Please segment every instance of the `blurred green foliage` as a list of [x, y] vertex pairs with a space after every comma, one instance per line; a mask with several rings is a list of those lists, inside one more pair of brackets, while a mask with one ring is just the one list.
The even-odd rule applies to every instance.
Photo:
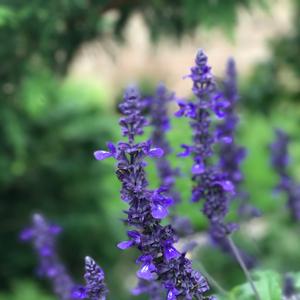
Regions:
[[[35, 1], [3, 0], [0, 5], [0, 60], [0, 117], [1, 121], [0, 174], [1, 221], [0, 234], [0, 289], [10, 287], [11, 291], [4, 290], [0, 295], [0, 300], [53, 300], [50, 289], [39, 281], [29, 281], [29, 277], [34, 280], [35, 257], [30, 248], [19, 243], [17, 234], [29, 221], [31, 212], [40, 211], [63, 227], [64, 231], [59, 242], [59, 251], [76, 281], [81, 282], [83, 256], [92, 255], [106, 271], [112, 299], [125, 300], [130, 298], [128, 290], [134, 286], [134, 266], [135, 252], [120, 253], [114, 245], [125, 236], [121, 220], [122, 210], [126, 207], [119, 199], [119, 184], [113, 174], [113, 165], [111, 161], [95, 163], [91, 154], [96, 149], [105, 147], [105, 142], [109, 140], [118, 141], [117, 116], [104, 104], [107, 100], [107, 92], [95, 85], [66, 78], [68, 68], [77, 51], [86, 42], [98, 39], [121, 38], [126, 24], [135, 12], [141, 13], [154, 40], [161, 36], [179, 37], [186, 33], [193, 33], [199, 24], [208, 28], [218, 26], [230, 33], [237, 21], [237, 8], [242, 7], [249, 9], [256, 3], [265, 7], [265, 0], [231, 0], [225, 1], [169, 0], [144, 1], [75, 0]], [[246, 177], [245, 187], [250, 193], [251, 201], [261, 209], [269, 226], [263, 236], [249, 246], [249, 251], [256, 254], [264, 267], [284, 272], [299, 269], [298, 263], [300, 259], [297, 227], [291, 225], [284, 211], [285, 199], [272, 195], [272, 189], [277, 179], [269, 165], [267, 144], [273, 139], [272, 126], [282, 127], [294, 136], [298, 136], [300, 113], [298, 107], [299, 95], [300, 1], [295, 0], [294, 32], [271, 42], [272, 56], [270, 60], [259, 65], [243, 84], [241, 120], [238, 142], [248, 148], [248, 156], [243, 166]], [[189, 203], [191, 184], [189, 179], [190, 161], [176, 158], [181, 143], [189, 142], [188, 125], [185, 120], [172, 119], [173, 129], [168, 135], [174, 150], [171, 163], [183, 171], [176, 185], [182, 195], [183, 201], [178, 210], [180, 214], [190, 216], [196, 229], [201, 230], [205, 228], [206, 222], [199, 212], [200, 208]], [[244, 280], [236, 263], [213, 250], [204, 248], [201, 255], [206, 266], [221, 282], [224, 273], [229, 288]], [[270, 271], [258, 274], [257, 280], [265, 299], [279, 299], [278, 274]], [[299, 180], [300, 147], [295, 141], [290, 148], [295, 163], [291, 170]], [[243, 285], [230, 291], [231, 299], [249, 299], [249, 285]], [[151, 184], [155, 186], [157, 182], [154, 166], [150, 163], [148, 170]], [[242, 234], [236, 236], [238, 244], [246, 243], [247, 231], [242, 224]], [[284, 239], [283, 248], [277, 242]]]
[[300, 0], [292, 0], [292, 6], [293, 12], [292, 29], [289, 33], [280, 35], [270, 41], [271, 57], [266, 61], [259, 64], [255, 67], [254, 71], [245, 82], [243, 89], [243, 98], [244, 104], [247, 108], [267, 114], [271, 112], [274, 107], [278, 104], [284, 102], [299, 104], [300, 94], [300, 60], [299, 56], [300, 48]]

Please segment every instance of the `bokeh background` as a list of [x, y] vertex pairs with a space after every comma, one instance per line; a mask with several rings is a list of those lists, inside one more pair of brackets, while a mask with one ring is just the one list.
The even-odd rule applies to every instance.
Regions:
[[[237, 64], [241, 97], [239, 110], [241, 117], [238, 142], [248, 148], [248, 156], [243, 166], [246, 178], [245, 185], [251, 196], [251, 201], [263, 212], [263, 217], [243, 223], [236, 239], [258, 258], [260, 266], [281, 272], [300, 270], [300, 248], [299, 228], [292, 224], [285, 209], [286, 198], [272, 194], [277, 178], [269, 163], [268, 145], [274, 137], [272, 128], [281, 127], [293, 137], [290, 149], [292, 159], [291, 172], [300, 181], [300, 142], [299, 138], [300, 98], [300, 0], [158, 0], [154, 1], [140, 0], [68, 0], [34, 1], [2, 0], [0, 4], [0, 193], [0, 300], [55, 300], [47, 283], [35, 277], [36, 258], [29, 245], [21, 244], [18, 238], [19, 232], [29, 223], [32, 212], [41, 212], [65, 229], [59, 239], [59, 251], [74, 279], [82, 283], [83, 257], [87, 255], [93, 256], [106, 272], [112, 299], [124, 300], [133, 299], [128, 290], [134, 286], [136, 253], [132, 251], [121, 252], [114, 245], [125, 237], [125, 228], [121, 221], [124, 205], [119, 198], [119, 184], [114, 175], [114, 164], [109, 161], [99, 163], [94, 160], [92, 154], [95, 149], [103, 148], [108, 140], [117, 141], [119, 137], [117, 104], [121, 97], [123, 88], [129, 83], [137, 82], [145, 94], [152, 92], [157, 83], [162, 81], [180, 96], [191, 96], [191, 83], [181, 78], [188, 73], [198, 47], [204, 48], [216, 75], [222, 78], [228, 56], [234, 57]], [[227, 288], [244, 281], [239, 268], [233, 260], [213, 250], [204, 248], [198, 254], [209, 271]], [[178, 213], [190, 217], [197, 231], [205, 229], [204, 217], [189, 203], [190, 185], [188, 176], [182, 176], [177, 183], [184, 199]], [[172, 131], [168, 134], [175, 153], [179, 151], [179, 142], [188, 141], [186, 121], [172, 118]], [[173, 154], [172, 163], [188, 173], [189, 161], [178, 160]], [[157, 184], [154, 168], [149, 166], [151, 185]]]

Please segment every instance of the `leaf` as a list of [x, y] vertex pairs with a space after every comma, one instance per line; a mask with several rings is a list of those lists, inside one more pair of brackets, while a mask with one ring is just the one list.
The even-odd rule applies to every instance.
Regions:
[[[264, 271], [256, 272], [253, 277], [254, 279], [254, 283], [261, 299], [264, 300], [281, 300], [282, 293], [280, 276], [277, 272], [266, 270], [268, 271]], [[255, 300], [255, 296], [249, 283], [246, 283], [236, 287], [229, 293], [228, 300]]]

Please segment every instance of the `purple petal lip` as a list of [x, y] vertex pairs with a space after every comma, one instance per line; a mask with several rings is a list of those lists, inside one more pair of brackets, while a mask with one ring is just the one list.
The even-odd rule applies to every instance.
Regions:
[[150, 157], [154, 157], [159, 158], [163, 156], [164, 152], [161, 148], [153, 148], [152, 150], [151, 148], [148, 154]]
[[152, 280], [155, 279], [155, 274], [152, 273], [155, 269], [154, 265], [150, 264], [144, 264], [141, 268], [137, 273], [137, 276], [142, 279], [148, 280]]
[[205, 170], [205, 169], [204, 165], [200, 164], [195, 164], [192, 168], [192, 172], [195, 176], [196, 175], [202, 174]]
[[133, 246], [133, 242], [131, 241], [123, 241], [119, 243], [118, 242], [117, 246], [119, 249], [124, 250], [129, 248]]
[[167, 208], [164, 206], [160, 204], [154, 204], [156, 205], [152, 205], [152, 211], [151, 209], [152, 215], [153, 217], [157, 219], [162, 219], [166, 217], [167, 217], [168, 213], [169, 213]]
[[181, 255], [179, 253], [173, 246], [166, 246], [164, 250], [164, 254], [167, 261], [168, 259], [168, 261], [172, 259], [177, 258]]
[[94, 157], [98, 160], [103, 160], [112, 156], [112, 154], [110, 152], [101, 150], [96, 151], [94, 153]]

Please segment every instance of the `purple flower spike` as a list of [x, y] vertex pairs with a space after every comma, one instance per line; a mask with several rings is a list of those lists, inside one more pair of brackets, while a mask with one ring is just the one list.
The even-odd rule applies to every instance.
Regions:
[[154, 146], [159, 148], [163, 150], [164, 155], [160, 157], [155, 161], [160, 181], [160, 186], [165, 189], [165, 193], [170, 194], [176, 204], [180, 201], [180, 197], [178, 193], [175, 189], [175, 184], [176, 178], [179, 174], [179, 170], [172, 167], [168, 159], [168, 155], [172, 152], [172, 150], [166, 136], [167, 131], [169, 131], [170, 127], [170, 121], [168, 115], [168, 104], [175, 100], [175, 96], [174, 93], [169, 92], [163, 84], [159, 84], [157, 88], [154, 96], [148, 99], [148, 103], [150, 114], [150, 125], [152, 125], [153, 130], [151, 135], [151, 139]]
[[86, 286], [84, 287], [84, 291], [83, 295], [86, 295], [89, 300], [104, 300], [106, 299], [106, 295], [108, 291], [106, 286], [104, 282], [104, 273], [103, 271], [96, 263], [92, 258], [87, 256], [85, 259], [85, 273], [84, 277], [86, 282]]
[[275, 131], [276, 136], [276, 140], [270, 145], [271, 153], [271, 162], [274, 169], [279, 176], [279, 182], [276, 187], [276, 191], [284, 193], [287, 197], [287, 205], [289, 209], [292, 218], [296, 221], [300, 221], [300, 184], [296, 182], [289, 172], [288, 167], [290, 159], [288, 153], [288, 149], [290, 138], [285, 132], [277, 128]]
[[39, 214], [34, 214], [32, 218], [32, 226], [22, 231], [20, 238], [24, 241], [32, 241], [33, 246], [39, 260], [38, 270], [40, 276], [48, 279], [51, 283], [55, 293], [60, 300], [68, 300], [72, 299], [72, 292], [75, 286], [72, 280], [58, 256], [56, 249], [56, 236], [61, 232], [61, 228], [57, 225], [49, 224], [43, 216]]
[[190, 119], [190, 124], [193, 130], [193, 144], [189, 149], [194, 162], [191, 172], [194, 183], [195, 183], [192, 192], [192, 201], [197, 202], [204, 198], [203, 212], [209, 220], [211, 227], [217, 226], [227, 227], [224, 220], [228, 210], [230, 196], [229, 192], [232, 193], [235, 187], [232, 184], [216, 165], [211, 164], [211, 158], [213, 154], [212, 149], [216, 141], [216, 136], [212, 129], [211, 123], [211, 119], [215, 114], [219, 117], [224, 117], [229, 104], [227, 100], [223, 97], [217, 89], [214, 77], [211, 72], [211, 68], [207, 63], [207, 57], [203, 51], [199, 50], [196, 56], [195, 62], [195, 66], [191, 68], [191, 73], [189, 76], [193, 82], [193, 92], [196, 97], [196, 100], [187, 104], [184, 115]]
[[[123, 116], [119, 122], [124, 137], [128, 137], [126, 141], [119, 142], [113, 155], [117, 162], [116, 174], [121, 183], [121, 199], [127, 203], [129, 207], [125, 212], [127, 216], [125, 223], [133, 229], [128, 231], [129, 241], [124, 241], [118, 244], [118, 248], [125, 249], [134, 246], [142, 253], [137, 263], [142, 264], [136, 275], [142, 280], [152, 280], [150, 285], [140, 281], [135, 293], [149, 292], [153, 300], [162, 299], [155, 297], [168, 292], [166, 285], [171, 283], [178, 291], [180, 299], [187, 299], [191, 297], [205, 299], [204, 293], [209, 290], [208, 284], [204, 290], [203, 287], [204, 278], [195, 276], [191, 263], [185, 256], [177, 251], [172, 245], [178, 240], [171, 225], [162, 225], [160, 220], [168, 214], [168, 209], [174, 200], [168, 194], [173, 183], [172, 173], [168, 167], [163, 169], [168, 173], [163, 175], [164, 181], [160, 189], [154, 190], [149, 190], [145, 170], [145, 158], [153, 156], [165, 164], [161, 149], [168, 154], [168, 149], [157, 142], [156, 135], [152, 135], [152, 141], [136, 142], [136, 135], [142, 135], [144, 128], [148, 123], [142, 113], [146, 101], [141, 100], [137, 88], [130, 87], [124, 94], [124, 100], [119, 107]], [[154, 121], [159, 123], [163, 131], [169, 128], [167, 120], [161, 116]], [[157, 92], [162, 98], [164, 89], [160, 88]], [[152, 143], [155, 148], [150, 148]], [[167, 290], [163, 292], [162, 287]]]
[[228, 178], [233, 184], [236, 190], [234, 199], [239, 202], [238, 211], [241, 217], [256, 217], [258, 210], [249, 203], [249, 194], [242, 189], [242, 185], [244, 178], [240, 166], [246, 155], [245, 149], [237, 144], [235, 140], [236, 132], [239, 119], [237, 115], [236, 108], [239, 97], [237, 87], [237, 76], [234, 59], [229, 59], [227, 64], [226, 77], [223, 83], [223, 93], [227, 104], [224, 108], [225, 116], [222, 123], [218, 125], [216, 132], [216, 136], [220, 144], [220, 158], [219, 165], [221, 170], [226, 174]]

